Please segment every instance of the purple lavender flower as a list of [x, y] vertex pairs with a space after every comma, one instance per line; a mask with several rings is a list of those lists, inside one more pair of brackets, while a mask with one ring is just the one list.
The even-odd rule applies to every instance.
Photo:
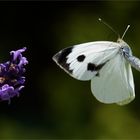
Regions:
[[16, 51], [12, 51], [10, 52], [11, 58], [11, 60], [6, 62], [7, 63], [1, 63], [0, 66], [0, 100], [8, 100], [10, 104], [10, 99], [15, 96], [19, 96], [19, 92], [24, 86], [25, 81], [25, 77], [23, 75], [25, 71], [25, 70], [24, 66], [29, 63], [28, 62], [26, 58], [22, 56], [22, 54], [26, 49], [26, 47], [23, 48]]

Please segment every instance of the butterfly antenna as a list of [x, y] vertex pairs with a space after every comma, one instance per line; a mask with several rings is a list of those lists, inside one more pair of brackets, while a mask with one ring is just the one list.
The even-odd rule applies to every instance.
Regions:
[[121, 38], [122, 39], [123, 39], [130, 26], [131, 25], [127, 25], [127, 26]]
[[120, 37], [120, 35], [108, 24], [100, 18], [98, 20], [101, 22], [110, 29], [118, 36], [119, 39]]

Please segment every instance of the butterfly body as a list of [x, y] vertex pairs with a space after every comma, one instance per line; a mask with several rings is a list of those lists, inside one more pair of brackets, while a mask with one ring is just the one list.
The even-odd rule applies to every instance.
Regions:
[[[89, 80], [91, 80], [91, 90], [96, 99], [104, 103], [116, 103], [120, 105], [128, 104], [130, 102], [135, 98], [134, 83], [133, 76], [131, 68], [131, 65], [137, 68], [139, 64], [140, 66], [140, 61], [136, 60], [134, 56], [133, 57], [132, 52], [128, 44], [121, 39], [117, 39], [119, 40], [116, 42], [104, 41], [100, 41], [90, 42], [72, 46], [73, 47], [66, 48], [60, 51], [56, 54], [53, 56], [53, 60], [66, 72], [71, 76], [76, 79], [84, 81]], [[136, 63], [137, 61], [137, 66], [136, 65]]]

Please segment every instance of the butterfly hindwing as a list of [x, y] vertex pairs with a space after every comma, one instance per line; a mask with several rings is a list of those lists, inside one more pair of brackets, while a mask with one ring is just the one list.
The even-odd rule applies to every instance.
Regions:
[[134, 84], [132, 72], [130, 64], [126, 61], [124, 57], [118, 53], [115, 57], [110, 60], [101, 70], [100, 72], [100, 76], [96, 77], [91, 80], [91, 89], [94, 96], [100, 101], [104, 103], [116, 103], [120, 105], [123, 105], [128, 103], [133, 100], [135, 96], [134, 89]]
[[120, 47], [118, 43], [107, 41], [95, 41], [97, 42], [93, 42], [85, 43], [66, 48], [62, 50], [55, 55], [54, 54], [53, 60], [64, 70], [73, 77], [79, 80], [89, 80], [93, 78], [94, 76], [98, 76], [100, 75], [100, 71], [108, 61], [114, 57], [118, 52]]

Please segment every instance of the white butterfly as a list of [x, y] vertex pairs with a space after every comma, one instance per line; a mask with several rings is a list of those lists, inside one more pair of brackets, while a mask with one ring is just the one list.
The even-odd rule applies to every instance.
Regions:
[[[131, 68], [131, 65], [137, 69], [138, 70], [140, 70], [140, 60], [132, 55], [131, 49], [130, 48], [128, 44], [122, 40], [123, 36], [120, 40], [120, 37], [117, 42], [104, 41], [100, 41], [90, 42], [72, 46], [73, 47], [66, 48], [58, 52], [58, 53], [53, 56], [53, 60], [65, 71], [71, 76], [79, 80], [84, 80], [82, 81], [91, 80], [91, 90], [96, 99], [103, 103], [116, 103], [120, 105], [124, 105], [129, 103], [130, 102], [135, 98], [135, 94], [133, 76]], [[129, 28], [128, 26], [126, 30]]]

